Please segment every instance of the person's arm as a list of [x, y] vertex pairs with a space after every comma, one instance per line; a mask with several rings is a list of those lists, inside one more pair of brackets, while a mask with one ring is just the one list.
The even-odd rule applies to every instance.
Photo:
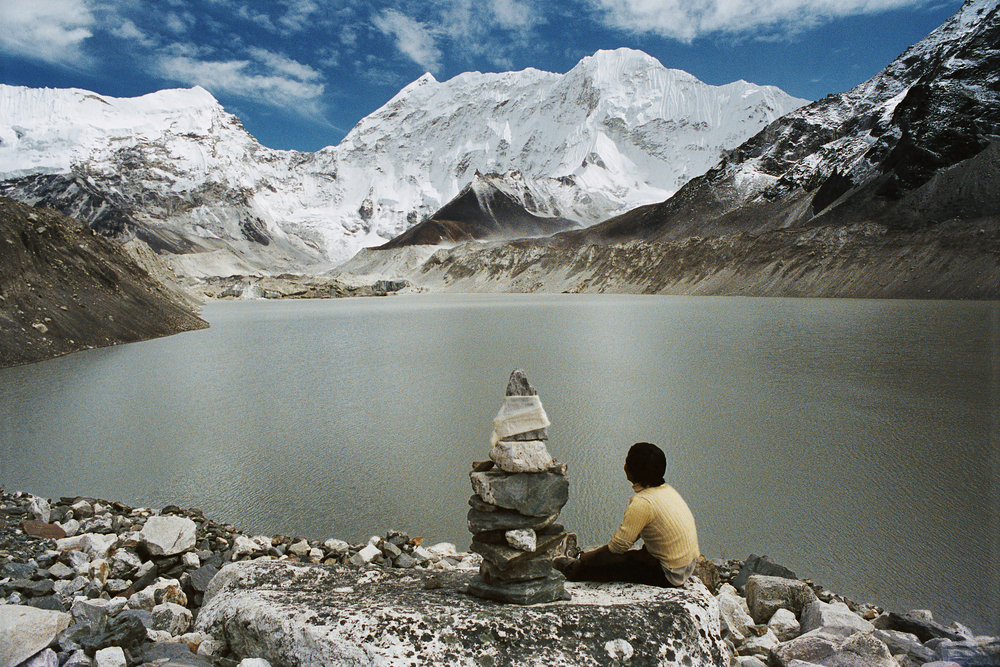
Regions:
[[648, 501], [644, 498], [633, 496], [626, 509], [622, 523], [606, 547], [613, 553], [620, 554], [631, 548], [637, 540], [642, 530], [652, 520], [652, 509]]

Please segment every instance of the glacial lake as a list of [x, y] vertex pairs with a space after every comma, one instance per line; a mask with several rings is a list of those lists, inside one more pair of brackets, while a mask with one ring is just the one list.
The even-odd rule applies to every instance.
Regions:
[[367, 299], [212, 303], [203, 312], [212, 329], [80, 354], [0, 372], [0, 485], [49, 497], [88, 495], [145, 507], [192, 506], [252, 534], [283, 534], [362, 541], [391, 528], [468, 548], [466, 516], [471, 462], [487, 459], [491, 426], [512, 369], [524, 368], [551, 418], [549, 450], [569, 465], [570, 499], [560, 519], [586, 546], [604, 543], [616, 529], [631, 489], [622, 472], [623, 455], [635, 440], [657, 442], [667, 453], [667, 479], [685, 496], [698, 522], [701, 550], [708, 558], [765, 555], [838, 593], [898, 611], [927, 607], [945, 625], [957, 619], [980, 633], [1000, 634], [1000, 302], [713, 298], [601, 295], [417, 295]]

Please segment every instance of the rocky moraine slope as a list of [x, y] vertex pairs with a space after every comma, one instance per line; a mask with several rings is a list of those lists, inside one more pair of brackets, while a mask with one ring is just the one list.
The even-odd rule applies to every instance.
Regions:
[[35, 208], [0, 196], [0, 367], [29, 363], [83, 349], [149, 339], [209, 326], [196, 315], [197, 302], [171, 280], [170, 273], [145, 245], [133, 243], [123, 245], [99, 235], [85, 225], [50, 208]]

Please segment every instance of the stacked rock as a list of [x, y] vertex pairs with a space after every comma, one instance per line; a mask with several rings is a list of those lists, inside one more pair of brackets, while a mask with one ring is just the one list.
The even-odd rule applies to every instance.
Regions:
[[489, 461], [474, 464], [470, 476], [474, 494], [469, 500], [468, 527], [473, 536], [471, 550], [484, 557], [479, 575], [472, 580], [468, 592], [479, 597], [508, 603], [533, 604], [565, 599], [564, 576], [552, 567], [554, 557], [565, 554], [571, 538], [555, 520], [568, 498], [567, 466], [553, 460], [546, 447], [548, 420], [539, 398], [522, 370], [515, 370], [511, 375], [503, 404], [494, 422]]

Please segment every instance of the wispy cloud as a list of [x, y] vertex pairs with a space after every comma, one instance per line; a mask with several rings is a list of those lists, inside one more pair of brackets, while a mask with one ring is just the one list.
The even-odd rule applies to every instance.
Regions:
[[588, 0], [596, 7], [605, 23], [633, 33], [652, 33], [688, 43], [699, 37], [718, 33], [771, 38], [777, 36], [790, 37], [830, 21], [850, 16], [872, 14], [895, 9], [925, 6], [929, 0]]
[[437, 38], [433, 31], [426, 25], [394, 9], [388, 9], [373, 17], [373, 23], [377, 29], [387, 36], [394, 38], [396, 46], [400, 51], [427, 70], [433, 73], [439, 71], [442, 54], [436, 43]]
[[83, 49], [84, 41], [91, 37], [95, 19], [85, 0], [50, 0], [27, 2], [20, 0], [0, 0], [0, 46], [9, 53], [54, 64], [72, 67], [87, 67], [93, 62]]
[[158, 74], [167, 79], [190, 85], [200, 85], [216, 95], [225, 94], [248, 99], [302, 115], [317, 120], [323, 119], [321, 100], [325, 87], [321, 75], [314, 69], [277, 53], [258, 48], [249, 50], [247, 59], [215, 60], [201, 59], [175, 52], [158, 59], [155, 66]]

